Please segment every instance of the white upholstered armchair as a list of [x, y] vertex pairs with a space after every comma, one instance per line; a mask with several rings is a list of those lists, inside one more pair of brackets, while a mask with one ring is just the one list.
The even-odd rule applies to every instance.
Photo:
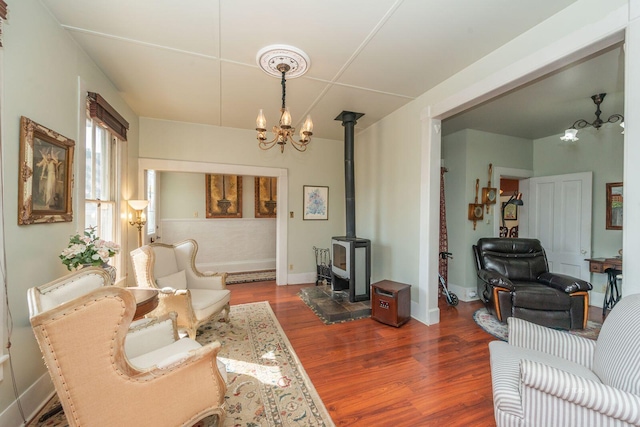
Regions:
[[230, 305], [230, 292], [226, 287], [226, 279], [227, 273], [202, 273], [195, 267], [195, 260], [197, 252], [197, 243], [193, 240], [187, 240], [172, 245], [157, 243], [143, 246], [131, 252], [131, 257], [137, 286], [142, 287], [158, 288], [160, 292], [160, 300], [158, 306], [152, 314], [156, 316], [172, 312], [177, 312], [178, 328], [186, 331], [190, 338], [195, 338], [198, 327], [211, 319], [216, 315], [224, 311], [226, 320], [228, 320]]
[[490, 352], [494, 407], [497, 426], [639, 426], [640, 420], [640, 294], [624, 297], [608, 315], [596, 341], [539, 326], [517, 318], [509, 318], [509, 342], [490, 342]]
[[[135, 299], [128, 290], [110, 285], [110, 277], [101, 268], [88, 268], [70, 274], [46, 285], [29, 289], [28, 298], [31, 324], [64, 411], [70, 426], [143, 425], [187, 426], [204, 417], [215, 414], [224, 419], [224, 395], [227, 388], [223, 377], [224, 367], [215, 358], [221, 345], [217, 342], [203, 346], [188, 338], [178, 339], [174, 315], [155, 319], [140, 319], [131, 326], [136, 307]], [[175, 410], [164, 410], [168, 401]]]

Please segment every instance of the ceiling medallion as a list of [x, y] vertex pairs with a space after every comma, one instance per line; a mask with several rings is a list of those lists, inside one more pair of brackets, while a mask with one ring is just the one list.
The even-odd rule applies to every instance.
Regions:
[[266, 119], [261, 108], [256, 121], [257, 138], [261, 149], [266, 150], [279, 145], [282, 154], [288, 141], [297, 151], [305, 151], [311, 139], [313, 127], [312, 119], [308, 115], [300, 131], [299, 141], [294, 140], [295, 128], [291, 126], [292, 118], [286, 106], [286, 77], [293, 78], [301, 76], [307, 71], [310, 63], [309, 57], [302, 51], [292, 46], [280, 45], [272, 45], [264, 48], [259, 51], [256, 58], [258, 64], [263, 71], [269, 75], [281, 78], [282, 94], [282, 103], [279, 124], [272, 129], [274, 137], [271, 141], [267, 141], [266, 132]]

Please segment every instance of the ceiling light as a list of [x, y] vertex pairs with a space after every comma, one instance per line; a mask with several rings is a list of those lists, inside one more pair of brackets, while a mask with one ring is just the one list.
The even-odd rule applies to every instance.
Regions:
[[278, 145], [282, 153], [288, 141], [294, 148], [301, 152], [305, 151], [311, 140], [313, 124], [310, 116], [308, 114], [299, 134], [299, 140], [295, 141], [295, 128], [291, 126], [292, 121], [291, 116], [286, 106], [286, 76], [293, 78], [303, 75], [308, 68], [310, 61], [307, 55], [302, 51], [291, 46], [281, 45], [272, 45], [261, 49], [257, 55], [258, 66], [269, 75], [281, 78], [282, 94], [282, 105], [280, 111], [280, 117], [278, 125], [273, 127], [272, 131], [274, 135], [273, 140], [267, 141], [266, 132], [266, 119], [261, 108], [256, 121], [257, 138], [261, 149], [266, 150]]
[[596, 107], [595, 116], [596, 114], [596, 119], [591, 123], [583, 119], [576, 120], [569, 129], [565, 130], [565, 134], [560, 139], [564, 141], [569, 141], [574, 142], [578, 140], [577, 135], [578, 129], [582, 129], [591, 126], [598, 130], [604, 123], [615, 123], [619, 121], [624, 129], [624, 117], [619, 114], [613, 114], [605, 121], [600, 118], [601, 113], [600, 106], [607, 93], [595, 94], [591, 97]]

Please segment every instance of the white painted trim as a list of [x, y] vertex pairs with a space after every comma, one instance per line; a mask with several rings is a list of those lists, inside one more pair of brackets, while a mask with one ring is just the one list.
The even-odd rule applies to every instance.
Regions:
[[210, 174], [226, 174], [254, 176], [278, 177], [278, 206], [276, 222], [276, 285], [287, 285], [288, 281], [287, 269], [288, 251], [287, 241], [288, 229], [287, 216], [288, 210], [288, 169], [256, 166], [240, 165], [172, 160], [144, 158], [138, 158], [138, 194], [144, 194], [144, 170], [151, 170], [182, 172], [192, 172]]
[[[469, 292], [477, 292], [476, 287], [472, 288], [465, 287], [451, 283], [448, 283], [448, 290], [453, 293], [458, 297], [459, 301], [467, 302], [479, 300], [479, 296], [471, 297], [469, 296]], [[442, 298], [445, 298], [443, 294]]]
[[[47, 370], [43, 375], [36, 380], [28, 389], [24, 391], [20, 397], [20, 402], [27, 421], [33, 418], [44, 405], [55, 393], [53, 384]], [[0, 415], [0, 426], [24, 426], [17, 402], [14, 400]]]
[[438, 296], [438, 273], [440, 190], [441, 128], [441, 121], [430, 117], [429, 107], [421, 114], [422, 128], [421, 172], [420, 193], [420, 220], [419, 265], [418, 292], [418, 305], [416, 313], [417, 318], [422, 318], [424, 309], [427, 324], [434, 324], [439, 322]]
[[479, 104], [536, 79], [624, 40], [624, 31], [628, 22], [628, 6], [624, 5], [615, 10], [594, 24], [582, 27], [573, 33], [540, 50], [535, 52], [464, 89], [431, 107], [431, 117], [442, 119], [446, 118]]
[[[586, 57], [618, 42], [624, 40], [624, 31], [628, 24], [628, 6], [626, 5], [612, 11], [598, 21], [583, 27], [568, 35], [479, 81], [464, 87], [460, 91], [437, 103], [426, 107], [421, 112], [420, 119], [422, 123], [421, 141], [422, 149], [421, 154], [420, 225], [419, 262], [419, 302], [426, 300], [426, 309], [431, 322], [435, 323], [439, 321], [439, 311], [437, 307], [437, 256], [439, 240], [438, 218], [439, 188], [441, 149], [440, 120], [451, 116], [495, 97], [578, 60]], [[631, 80], [627, 71], [626, 84]], [[628, 168], [625, 167], [625, 182]], [[625, 219], [629, 217], [625, 211]], [[629, 144], [625, 144], [626, 151]]]

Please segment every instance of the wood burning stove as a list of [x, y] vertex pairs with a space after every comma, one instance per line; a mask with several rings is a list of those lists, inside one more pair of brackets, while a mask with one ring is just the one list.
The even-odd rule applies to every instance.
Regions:
[[349, 302], [370, 300], [371, 252], [371, 244], [370, 240], [356, 237], [355, 226], [355, 191], [354, 168], [354, 128], [357, 120], [365, 114], [344, 111], [335, 119], [341, 121], [345, 130], [345, 186], [346, 208], [346, 236], [333, 237], [331, 246], [333, 263], [332, 268], [332, 291], [349, 290]]

